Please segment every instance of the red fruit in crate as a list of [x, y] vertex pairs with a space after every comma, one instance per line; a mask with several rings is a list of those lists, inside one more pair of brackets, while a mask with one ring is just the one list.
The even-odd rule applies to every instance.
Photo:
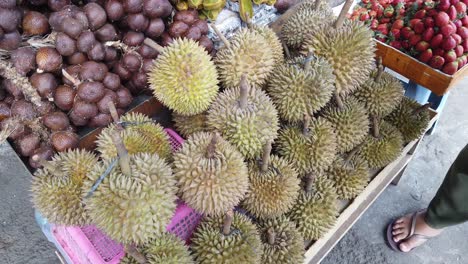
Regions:
[[461, 1], [459, 0], [450, 0], [450, 3], [453, 5], [455, 5]]
[[426, 63], [428, 63], [431, 59], [433, 57], [433, 53], [431, 49], [428, 49], [424, 51], [419, 55], [418, 59], [423, 62]]
[[466, 40], [462, 42], [461, 45], [463, 48], [465, 53], [468, 52], [468, 40]]
[[461, 44], [462, 40], [462, 38], [457, 34], [452, 34], [454, 35], [450, 35], [455, 39], [456, 45], [457, 45]]
[[409, 42], [410, 46], [414, 46], [418, 44], [421, 40], [423, 38], [419, 35], [414, 35], [410, 37]]
[[438, 13], [439, 12], [435, 9], [430, 9], [432, 10], [428, 10], [427, 13], [427, 17], [434, 18]]
[[373, 19], [370, 24], [370, 28], [372, 29], [376, 29], [379, 24], [378, 20], [377, 19]]
[[401, 35], [404, 39], [408, 39], [416, 33], [409, 27], [405, 27], [401, 29]]
[[451, 75], [455, 74], [458, 69], [458, 63], [459, 62], [455, 61], [453, 62], [452, 62], [445, 64], [442, 70], [445, 73], [449, 75]]
[[401, 31], [398, 29], [392, 29], [391, 31], [391, 35], [393, 36], [395, 40], [399, 40], [401, 35]]
[[456, 54], [457, 57], [461, 57], [462, 56], [464, 52], [464, 48], [460, 45], [457, 45], [454, 50]]
[[403, 48], [402, 43], [399, 41], [392, 41], [388, 44], [394, 48], [400, 50]]
[[421, 41], [416, 44], [415, 49], [420, 52], [422, 52], [426, 50], [430, 47], [430, 44], [428, 42], [424, 41]]
[[462, 64], [460, 68], [466, 65], [468, 61], [468, 57], [465, 55], [463, 55], [463, 56], [459, 58], [462, 60]]
[[439, 48], [438, 48], [434, 50], [433, 54], [435, 57], [435, 55], [443, 57], [445, 55], [445, 51], [443, 49]]
[[445, 62], [448, 63], [455, 61], [457, 58], [457, 56], [454, 50], [449, 50], [451, 51], [447, 51], [444, 55]]
[[463, 26], [462, 21], [460, 20], [456, 20], [452, 23], [454, 23], [457, 29]]
[[401, 41], [402, 48], [406, 50], [408, 50], [410, 47], [409, 42], [407, 41]]
[[388, 6], [384, 9], [384, 16], [388, 18], [391, 18], [394, 14], [394, 7], [390, 5]]
[[370, 12], [369, 10], [369, 15], [371, 18], [375, 18], [377, 16], [377, 12], [372, 10]]
[[451, 4], [450, 5], [450, 0], [440, 0], [438, 6], [437, 4], [437, 9], [441, 11], [447, 11], [449, 8]]
[[410, 27], [413, 29], [414, 29], [417, 23], [423, 21], [420, 19], [411, 19], [409, 22]]
[[422, 39], [425, 41], [431, 41], [434, 35], [434, 29], [432, 28], [427, 28], [423, 33], [422, 35]]
[[381, 18], [380, 21], [380, 23], [389, 23], [391, 20], [391, 18]]
[[461, 28], [460, 26], [457, 30], [457, 34], [463, 39], [468, 39], [468, 28], [467, 28], [463, 26]]
[[456, 32], [456, 28], [450, 24], [446, 24], [448, 25], [445, 25], [440, 28], [440, 32], [442, 33], [444, 37], [447, 37], [455, 33]]
[[447, 51], [455, 48], [457, 44], [456, 43], [455, 39], [451, 36], [448, 36], [450, 37], [445, 38], [442, 43], [441, 47], [445, 50]]
[[455, 7], [456, 6], [451, 5], [453, 6], [450, 6], [447, 12], [448, 15], [450, 20], [451, 20], [451, 21], [456, 19], [457, 17], [457, 11]]
[[401, 19], [397, 19], [392, 25], [392, 29], [402, 29], [404, 26], [404, 21]]
[[370, 15], [367, 13], [363, 13], [359, 16], [359, 20], [362, 21], [366, 21], [370, 19]]
[[460, 21], [461, 21], [463, 26], [467, 27], [468, 25], [468, 16], [466, 16], [460, 19]]
[[433, 56], [429, 63], [430, 66], [436, 69], [439, 69], [444, 65], [445, 61], [443, 57], [436, 55], [434, 56]]
[[462, 16], [466, 16], [467, 7], [465, 3], [461, 2], [460, 2], [455, 5], [455, 7], [457, 12], [459, 16], [462, 15]]
[[431, 10], [435, 7], [436, 3], [434, 1], [430, 0], [426, 0], [423, 5], [424, 10], [429, 11], [427, 10]]
[[431, 17], [426, 17], [423, 21], [426, 28], [431, 28], [435, 26], [435, 22], [433, 18]]
[[420, 10], [415, 13], [414, 18], [422, 19], [423, 18], [426, 16], [426, 10], [422, 9], [424, 10]]
[[440, 34], [435, 35], [431, 40], [430, 42], [431, 48], [436, 49], [434, 48], [438, 48], [442, 43], [443, 39], [444, 38], [442, 34], [438, 33]]
[[381, 34], [385, 35], [388, 35], [389, 31], [388, 30], [388, 24], [384, 23], [386, 24], [379, 24], [376, 29], [377, 32], [378, 30]]
[[448, 24], [450, 19], [448, 14], [444, 12], [439, 12], [435, 17], [435, 23], [438, 27], [442, 27]]
[[413, 29], [414, 29], [415, 33], [418, 34], [422, 34], [424, 32], [425, 28], [425, 26], [423, 22], [421, 21], [420, 21], [416, 23]]

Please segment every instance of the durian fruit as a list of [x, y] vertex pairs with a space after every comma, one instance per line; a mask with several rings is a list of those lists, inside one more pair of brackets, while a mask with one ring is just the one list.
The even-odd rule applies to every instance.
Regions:
[[51, 161], [43, 161], [44, 167], [36, 171], [32, 180], [31, 190], [32, 194], [32, 201], [35, 208], [50, 222], [57, 225], [78, 226], [83, 226], [90, 223], [89, 218], [84, 208], [81, 197], [81, 193], [83, 182], [93, 167], [98, 162], [95, 155], [84, 150], [70, 150], [56, 154]]
[[429, 113], [427, 110], [431, 104], [428, 104], [422, 106], [418, 103], [412, 99], [404, 97], [400, 105], [390, 114], [386, 117], [386, 121], [393, 125], [402, 133], [403, 137], [403, 141], [406, 143], [416, 139], [420, 137], [426, 130], [428, 126], [430, 120]]
[[364, 140], [367, 134], [369, 127], [369, 122], [368, 115], [363, 105], [353, 97], [349, 97], [341, 107], [337, 104], [331, 103], [323, 110], [322, 114], [324, 118], [331, 122], [336, 133], [337, 143], [337, 149], [339, 153], [344, 153], [350, 151]]
[[301, 192], [295, 205], [288, 214], [289, 218], [295, 223], [298, 230], [305, 240], [317, 240], [323, 236], [335, 223], [338, 215], [337, 200], [336, 190], [333, 185], [333, 182], [322, 175], [308, 175], [306, 178], [305, 189]]
[[220, 215], [225, 213], [229, 208], [233, 208], [243, 199], [248, 187], [248, 173], [246, 165], [241, 154], [238, 150], [218, 135], [214, 133], [200, 132], [189, 137], [182, 147], [174, 156], [173, 169], [180, 189], [181, 197], [189, 206], [198, 211], [208, 215]]
[[[184, 242], [174, 235], [169, 233], [165, 233], [151, 240], [147, 243], [141, 246], [140, 249], [141, 253], [145, 256], [148, 264], [190, 264], [194, 263], [187, 246], [186, 246]], [[139, 264], [139, 262], [133, 257], [127, 254], [120, 262], [122, 264]]]
[[383, 71], [383, 67], [379, 59], [378, 69], [372, 72], [369, 79], [353, 94], [365, 107], [371, 117], [374, 116], [378, 118], [383, 118], [393, 111], [400, 103], [404, 94], [404, 88], [399, 80], [388, 73]]
[[259, 234], [256, 227], [247, 216], [240, 214], [231, 210], [227, 212], [225, 217], [208, 217], [202, 220], [192, 236], [191, 243], [191, 249], [196, 263], [206, 263], [257, 264], [261, 263], [261, 255], [263, 250]]
[[217, 53], [215, 60], [216, 65], [218, 69], [220, 79], [225, 88], [230, 88], [239, 87], [241, 76], [245, 75], [249, 84], [255, 87], [261, 87], [265, 84], [275, 65], [275, 57], [273, 49], [268, 40], [259, 31], [243, 28], [237, 31], [235, 35], [231, 38], [229, 42], [223, 37], [221, 39], [225, 40], [224, 45]]
[[175, 39], [169, 46], [162, 48], [149, 39], [145, 39], [145, 44], [149, 45], [156, 48], [160, 54], [155, 61], [148, 75], [148, 81], [155, 97], [165, 105], [177, 113], [185, 115], [195, 115], [207, 110], [212, 101], [214, 100], [219, 90], [218, 83], [218, 75], [214, 64], [206, 50], [193, 40], [189, 39]]
[[[120, 136], [123, 138], [124, 144], [129, 154], [139, 153], [141, 152], [158, 154], [159, 157], [167, 159], [171, 157], [171, 147], [168, 135], [164, 130], [162, 126], [154, 122], [151, 118], [139, 113], [127, 113], [119, 119], [125, 125], [125, 129], [120, 131]], [[97, 138], [96, 142], [97, 150], [100, 154], [101, 158], [106, 160], [114, 158], [117, 156], [117, 150], [113, 142], [112, 136], [117, 128], [115, 124], [110, 124], [108, 127], [104, 128]]]
[[320, 1], [318, 9], [315, 8], [316, 1], [305, 1], [299, 4], [297, 11], [289, 18], [285, 22], [281, 29], [281, 37], [284, 43], [290, 48], [297, 49], [303, 44], [306, 37], [312, 34], [323, 25], [328, 26], [332, 24], [334, 20], [333, 12], [329, 5], [324, 1]]
[[186, 138], [195, 133], [200, 132], [208, 132], [212, 130], [207, 123], [207, 111], [199, 114], [191, 116], [187, 116], [181, 115], [174, 113], [172, 115], [172, 120], [174, 121], [174, 125], [176, 129], [180, 134]]
[[301, 235], [297, 229], [294, 222], [291, 222], [287, 216], [282, 216], [262, 221], [258, 225], [261, 238], [263, 245], [263, 251], [261, 263], [270, 264], [295, 263], [302, 263], [304, 260], [304, 255], [305, 251], [304, 246], [304, 242]]
[[279, 216], [290, 210], [297, 198], [300, 187], [300, 182], [297, 172], [289, 162], [282, 158], [270, 154], [271, 150], [271, 143], [266, 143], [261, 163], [254, 161], [249, 162], [249, 188], [242, 206], [257, 218], [270, 218]]
[[284, 62], [284, 58], [283, 47], [281, 42], [277, 35], [270, 27], [266, 26], [251, 25], [252, 29], [264, 37], [268, 44], [271, 49], [274, 62], [274, 66]]
[[309, 173], [317, 174], [327, 170], [334, 160], [337, 152], [336, 136], [332, 124], [322, 117], [319, 117], [311, 121], [309, 115], [305, 115], [302, 128], [295, 126], [286, 127], [280, 130], [278, 138], [276, 142], [276, 148], [279, 155], [290, 161], [298, 171], [300, 176], [302, 177]]
[[375, 44], [372, 30], [363, 23], [359, 21], [353, 21], [344, 18], [349, 8], [342, 8], [340, 16], [333, 26], [329, 24], [322, 25], [316, 30], [305, 38], [301, 48], [302, 54], [307, 54], [311, 52], [318, 56], [323, 57], [329, 61], [333, 68], [334, 75], [336, 76], [336, 91], [339, 96], [344, 97], [350, 94], [366, 81], [374, 66], [373, 64], [374, 58]]
[[[118, 162], [112, 167], [112, 161], [104, 161], [96, 164], [91, 172], [87, 174], [87, 178], [83, 185], [83, 193], [86, 210], [94, 224], [115, 241], [126, 244], [142, 245], [154, 238], [164, 233], [171, 219], [176, 208], [177, 190], [175, 178], [172, 173], [171, 167], [165, 161], [156, 154], [144, 153], [128, 154], [118, 133], [114, 132], [113, 139], [119, 155]], [[105, 173], [108, 173], [93, 192], [89, 192], [98, 179]]]
[[380, 168], [385, 166], [397, 158], [401, 151], [403, 144], [403, 136], [397, 129], [386, 121], [374, 119], [373, 129], [373, 133], [369, 134], [364, 141], [358, 152], [360, 157], [367, 161], [369, 168]]
[[297, 122], [302, 121], [304, 113], [312, 115], [318, 111], [327, 104], [333, 94], [335, 77], [330, 65], [325, 59], [312, 56], [306, 57], [298, 57], [287, 62], [277, 67], [274, 71], [270, 79], [267, 87], [267, 91], [278, 110], [281, 119], [290, 122]]
[[370, 180], [369, 169], [367, 162], [363, 159], [355, 155], [356, 154], [353, 150], [348, 156], [346, 160], [340, 157], [337, 158], [327, 173], [327, 177], [332, 181], [336, 189], [339, 199], [352, 199], [359, 195], [365, 188]]
[[208, 112], [208, 125], [221, 133], [221, 135], [238, 149], [243, 154], [246, 159], [253, 159], [261, 155], [262, 149], [266, 143], [274, 140], [277, 136], [277, 132], [279, 128], [278, 114], [271, 100], [264, 91], [254, 87], [250, 87], [246, 80], [246, 75], [242, 75], [241, 87], [226, 90], [222, 92], [211, 106]]

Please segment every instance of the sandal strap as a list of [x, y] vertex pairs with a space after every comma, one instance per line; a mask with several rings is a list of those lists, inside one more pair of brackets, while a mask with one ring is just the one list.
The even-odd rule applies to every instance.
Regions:
[[417, 212], [413, 213], [413, 214], [411, 218], [411, 226], [410, 231], [407, 237], [406, 238], [406, 239], [409, 238], [414, 235], [415, 231], [416, 225], [417, 216], [418, 212]]
[[427, 240], [431, 239], [432, 237], [425, 235], [418, 234], [414, 234], [410, 237], [408, 238], [416, 238], [420, 239]]

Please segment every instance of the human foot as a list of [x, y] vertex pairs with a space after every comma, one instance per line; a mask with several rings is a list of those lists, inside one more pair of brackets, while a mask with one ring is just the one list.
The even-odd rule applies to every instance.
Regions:
[[390, 245], [393, 249], [402, 251], [403, 252], [408, 252], [414, 248], [421, 245], [429, 239], [438, 235], [443, 231], [440, 229], [435, 229], [430, 227], [424, 220], [425, 216], [425, 212], [418, 212], [413, 214], [407, 215], [396, 220], [393, 223], [389, 225], [387, 232], [387, 238]]

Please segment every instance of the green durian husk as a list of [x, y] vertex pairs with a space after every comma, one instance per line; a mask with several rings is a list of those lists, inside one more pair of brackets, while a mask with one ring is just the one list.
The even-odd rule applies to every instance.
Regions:
[[365, 188], [369, 182], [370, 178], [369, 168], [367, 162], [358, 156], [355, 156], [349, 160], [345, 160], [340, 157], [337, 158], [326, 174], [328, 178], [332, 181], [336, 189], [339, 199], [352, 199], [359, 195]]
[[187, 137], [198, 132], [209, 132], [213, 129], [209, 127], [207, 123], [207, 112], [203, 112], [203, 113], [191, 116], [185, 116], [174, 113], [172, 115], [172, 120], [174, 121], [174, 125], [176, 129], [182, 136]]

